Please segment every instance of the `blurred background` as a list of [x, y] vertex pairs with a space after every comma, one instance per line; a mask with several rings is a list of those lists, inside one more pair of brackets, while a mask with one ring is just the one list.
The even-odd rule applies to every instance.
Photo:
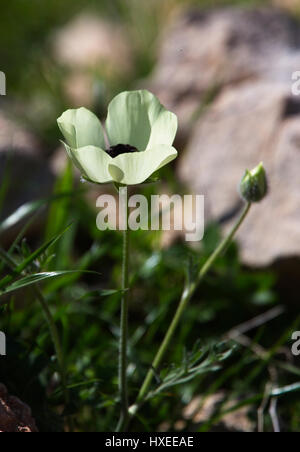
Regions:
[[[96, 200], [103, 188], [81, 183], [79, 175], [70, 164], [61, 145], [56, 119], [67, 108], [85, 106], [105, 120], [107, 104], [119, 91], [146, 88], [155, 93], [166, 107], [179, 115], [179, 129], [176, 141], [179, 158], [161, 172], [161, 182], [139, 189], [146, 195], [157, 193], [204, 193], [206, 227], [204, 241], [189, 247], [179, 233], [135, 232], [131, 252], [130, 360], [129, 373], [132, 401], [135, 396], [179, 300], [186, 274], [194, 266], [204, 262], [239, 214], [242, 204], [237, 188], [244, 171], [264, 161], [269, 179], [269, 196], [260, 204], [254, 207], [236, 239], [198, 290], [185, 314], [169, 354], [153, 387], [159, 394], [145, 405], [131, 427], [133, 431], [299, 431], [300, 401], [300, 362], [291, 352], [293, 332], [299, 330], [300, 182], [300, 97], [292, 94], [293, 73], [300, 70], [300, 6], [297, 0], [252, 1], [158, 0], [69, 0], [48, 2], [12, 0], [1, 7], [0, 28], [0, 70], [6, 74], [6, 96], [0, 96], [0, 208], [1, 276], [10, 272], [9, 258], [19, 263], [29, 258], [28, 273], [73, 270], [77, 272], [46, 281], [39, 286], [61, 333], [67, 366], [70, 402], [64, 405], [53, 347], [42, 312], [29, 286], [0, 297], [0, 329], [7, 335], [7, 357], [0, 357], [0, 382], [14, 395], [30, 406], [38, 429], [51, 432], [67, 430], [66, 416], [71, 416], [76, 431], [113, 431], [118, 417], [117, 380], [120, 292], [121, 237], [118, 233], [96, 231]], [[201, 365], [194, 378], [180, 381], [187, 361], [191, 367], [200, 361]], [[71, 227], [32, 261], [31, 254], [62, 232], [69, 223]], [[173, 377], [175, 384], [163, 390], [163, 382]], [[34, 430], [32, 418], [20, 422]], [[101, 275], [79, 273], [93, 270]], [[0, 400], [8, 396], [0, 391]]]

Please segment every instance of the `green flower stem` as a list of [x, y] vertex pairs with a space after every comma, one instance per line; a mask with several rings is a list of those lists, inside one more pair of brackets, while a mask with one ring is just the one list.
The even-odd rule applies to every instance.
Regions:
[[247, 215], [251, 206], [251, 203], [247, 203], [240, 217], [227, 237], [222, 240], [222, 241], [201, 269], [195, 282], [186, 287], [182, 295], [179, 305], [163, 341], [153, 361], [151, 368], [148, 372], [138, 395], [137, 400], [135, 405], [131, 407], [130, 412], [131, 414], [135, 414], [138, 406], [145, 398], [147, 396], [154, 374], [154, 370], [158, 368], [169, 346], [176, 329], [186, 307], [198, 286], [217, 259], [228, 246]]
[[128, 405], [127, 369], [127, 353], [128, 331], [128, 304], [129, 266], [129, 229], [126, 222], [126, 228], [123, 232], [122, 273], [122, 287], [123, 293], [121, 309], [120, 334], [119, 353], [119, 389], [121, 404], [121, 413], [119, 422], [117, 427], [117, 431], [122, 431], [127, 424], [129, 416]]

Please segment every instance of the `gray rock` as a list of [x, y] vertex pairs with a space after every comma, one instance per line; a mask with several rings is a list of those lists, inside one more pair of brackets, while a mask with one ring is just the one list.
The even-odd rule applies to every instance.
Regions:
[[225, 86], [234, 86], [243, 82], [260, 78], [288, 83], [291, 81], [291, 73], [300, 68], [300, 54], [298, 50], [300, 41], [300, 30], [298, 24], [286, 14], [273, 9], [249, 9], [225, 8], [217, 10], [206, 11], [195, 9], [184, 14], [171, 28], [167, 33], [162, 44], [158, 65], [150, 82], [151, 89], [157, 93], [163, 103], [179, 116], [181, 138], [186, 139], [194, 120], [208, 101]]
[[300, 165], [300, 98], [298, 102], [292, 97], [286, 85], [267, 82], [248, 82], [237, 88], [225, 90], [212, 107], [198, 122], [186, 152], [181, 157], [178, 168], [179, 177], [193, 192], [205, 194], [206, 221], [214, 220], [225, 222], [225, 229], [229, 229], [237, 215], [242, 203], [237, 189], [245, 168], [253, 168], [258, 162], [263, 161], [267, 170], [269, 182], [269, 193], [266, 199], [254, 206], [238, 235], [243, 262], [250, 265], [268, 265], [278, 258], [294, 255], [300, 255], [300, 213], [298, 202], [300, 195], [299, 173]]
[[93, 68], [105, 65], [108, 65], [110, 70], [118, 72], [127, 72], [131, 70], [132, 56], [132, 49], [126, 31], [117, 23], [109, 22], [95, 15], [86, 12], [82, 12], [53, 34], [52, 40], [53, 54], [58, 63], [64, 66], [68, 66], [74, 68]]
[[10, 117], [7, 114], [4, 110], [0, 110], [0, 150], [9, 148], [10, 147], [17, 149], [18, 148], [22, 149], [22, 152], [33, 155], [38, 153], [39, 148], [39, 144], [37, 139], [32, 134]]
[[[253, 206], [247, 219], [238, 234], [242, 262], [252, 266], [267, 266], [284, 259], [300, 256], [300, 211], [299, 207], [300, 189], [300, 97], [292, 95], [292, 72], [300, 70], [300, 53], [299, 49], [300, 25], [284, 13], [269, 9], [236, 9], [231, 8], [205, 12], [194, 10], [182, 17], [167, 35], [153, 82], [153, 86], [163, 102], [177, 113], [187, 140], [187, 146], [178, 159], [177, 170], [179, 178], [191, 192], [205, 195], [205, 222], [216, 220], [222, 224], [225, 232], [229, 230], [237, 217], [243, 204], [237, 189], [246, 168], [251, 169], [263, 160], [267, 170], [270, 188], [268, 196], [260, 203]], [[207, 101], [212, 90], [214, 95]]]

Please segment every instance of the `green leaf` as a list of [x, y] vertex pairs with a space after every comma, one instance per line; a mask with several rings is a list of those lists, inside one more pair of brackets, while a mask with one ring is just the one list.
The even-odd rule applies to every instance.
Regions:
[[200, 347], [197, 341], [191, 353], [184, 353], [182, 362], [179, 366], [174, 366], [164, 374], [161, 375], [161, 382], [157, 388], [146, 396], [146, 399], [150, 399], [164, 391], [178, 385], [184, 384], [200, 376], [220, 370], [222, 362], [230, 357], [234, 349], [234, 348], [225, 343], [216, 344], [212, 347], [208, 346]]
[[88, 269], [91, 265], [99, 260], [107, 250], [109, 247], [107, 245], [103, 245], [95, 244], [78, 260], [76, 267], [72, 269], [79, 271], [72, 274], [67, 275], [59, 279], [50, 281], [45, 289], [46, 293], [54, 292], [67, 286], [72, 287], [80, 277], [80, 273]]
[[124, 290], [120, 289], [99, 289], [101, 290], [96, 290], [85, 293], [83, 296], [76, 300], [77, 302], [87, 300], [85, 299], [104, 297], [114, 295], [120, 293], [126, 292], [129, 289]]
[[70, 204], [71, 199], [68, 197], [64, 197], [58, 196], [62, 193], [71, 192], [73, 191], [73, 175], [72, 166], [69, 160], [70, 159], [66, 159], [66, 165], [63, 172], [56, 180], [53, 192], [54, 197], [53, 201], [50, 206], [47, 221], [45, 237], [47, 241], [55, 234], [61, 230], [65, 224], [68, 224], [67, 217], [68, 219], [69, 210], [68, 208]]
[[[13, 270], [14, 269], [16, 265], [14, 261], [9, 254], [5, 250], [0, 247], [0, 258], [1, 258], [3, 262], [3, 266], [5, 263], [9, 268]], [[0, 268], [2, 268], [1, 266]]]
[[65, 232], [70, 228], [71, 224], [70, 223], [62, 232], [58, 234], [35, 251], [16, 267], [12, 274], [6, 276], [0, 280], [0, 290], [6, 287], [15, 279], [22, 274], [23, 271], [35, 260], [40, 256], [53, 245], [56, 241], [60, 239]]
[[[63, 229], [64, 225], [70, 223], [71, 219], [77, 219], [79, 214], [76, 209], [76, 203], [73, 198], [67, 197], [60, 197], [60, 193], [73, 192], [73, 176], [72, 165], [69, 159], [66, 159], [66, 165], [64, 170], [55, 183], [54, 192], [54, 197], [56, 198], [50, 205], [49, 212], [47, 220], [45, 236], [45, 240], [48, 240], [61, 230]], [[54, 270], [58, 268], [69, 269], [74, 269], [72, 261], [72, 251], [74, 248], [74, 238], [76, 234], [76, 227], [73, 227], [70, 233], [64, 235], [59, 242], [59, 244], [53, 250], [54, 256], [49, 267], [44, 262], [44, 267], [48, 270]]]
[[[75, 273], [79, 271], [54, 271], [52, 272], [45, 272], [32, 274], [24, 277], [13, 283], [0, 293], [0, 296], [31, 285], [36, 284], [49, 279], [60, 277], [65, 275]], [[100, 274], [94, 272], [86, 271], [82, 273]]]
[[0, 224], [0, 234], [7, 230], [26, 218], [28, 216], [34, 213], [39, 209], [44, 206], [48, 203], [62, 198], [75, 196], [74, 195], [78, 192], [73, 191], [61, 193], [50, 197], [29, 202], [24, 204], [18, 208], [10, 215], [4, 220]]
[[[99, 383], [103, 380], [94, 378], [94, 379], [89, 380], [71, 384], [68, 384], [66, 387], [68, 390], [75, 389], [87, 386], [92, 385], [96, 383]], [[52, 395], [52, 397], [54, 397], [61, 394], [63, 391], [63, 389], [62, 388], [58, 388]]]
[[6, 230], [10, 228], [15, 225], [29, 215], [33, 213], [45, 204], [45, 200], [38, 200], [36, 201], [30, 202], [25, 204], [20, 207], [13, 213], [3, 221], [0, 224], [0, 234]]
[[299, 391], [300, 389], [300, 382], [299, 382], [279, 388], [275, 388], [271, 391], [271, 395], [274, 396], [278, 396], [286, 394], [292, 392]]

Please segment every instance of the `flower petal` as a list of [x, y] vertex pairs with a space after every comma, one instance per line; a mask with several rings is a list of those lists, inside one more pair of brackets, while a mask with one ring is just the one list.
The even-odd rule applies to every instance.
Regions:
[[155, 147], [142, 152], [130, 153], [122, 154], [111, 160], [108, 166], [108, 170], [115, 182], [121, 183], [127, 185], [134, 185], [142, 183], [152, 175], [156, 171], [177, 157], [177, 153], [176, 149], [170, 146], [163, 145], [159, 145]]
[[64, 146], [66, 150], [69, 157], [77, 168], [78, 168], [82, 175], [84, 177], [88, 178], [86, 174], [84, 169], [78, 161], [71, 148], [66, 143], [62, 141], [62, 143]]
[[64, 112], [57, 120], [59, 128], [67, 141], [68, 145], [73, 149], [79, 148], [90, 145], [99, 147], [105, 149], [105, 141], [102, 127], [99, 120], [95, 114], [83, 107], [78, 109], [71, 109]]
[[176, 115], [166, 110], [160, 103], [156, 96], [146, 90], [124, 92], [116, 96], [109, 105], [106, 123], [106, 128], [111, 147], [120, 144], [129, 144], [136, 147], [140, 152], [160, 144], [171, 146], [174, 140], [177, 129], [177, 119]]
[[108, 170], [108, 166], [113, 159], [103, 150], [99, 148], [92, 146], [88, 146], [77, 149], [71, 149], [69, 146], [65, 145], [68, 154], [74, 163], [86, 179], [90, 180], [97, 183], [105, 183], [112, 182], [113, 179]]

